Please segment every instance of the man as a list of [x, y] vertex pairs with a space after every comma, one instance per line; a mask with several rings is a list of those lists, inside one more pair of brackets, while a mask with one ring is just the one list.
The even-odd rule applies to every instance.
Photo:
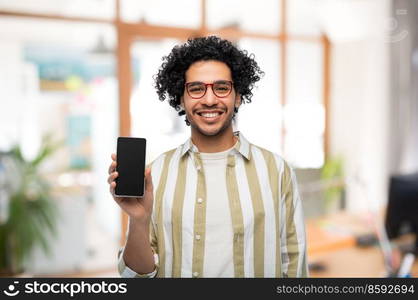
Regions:
[[[303, 215], [294, 172], [281, 157], [248, 142], [240, 132], [233, 132], [232, 121], [243, 101], [251, 102], [252, 88], [263, 73], [259, 68], [252, 55], [240, 50], [228, 41], [213, 37], [190, 39], [186, 44], [174, 47], [166, 58], [155, 78], [156, 88], [161, 101], [169, 97], [169, 102], [181, 115], [186, 114], [186, 124], [191, 126], [191, 138], [179, 147], [160, 155], [145, 171], [146, 189], [144, 198], [113, 198], [129, 216], [128, 232], [126, 245], [119, 253], [119, 271], [122, 277], [307, 277], [306, 246]], [[112, 154], [113, 161], [109, 168], [110, 190], [112, 194], [116, 185], [116, 156]]]

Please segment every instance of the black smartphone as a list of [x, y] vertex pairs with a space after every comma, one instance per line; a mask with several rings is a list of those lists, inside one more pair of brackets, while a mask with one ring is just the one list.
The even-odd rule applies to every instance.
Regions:
[[143, 197], [145, 185], [144, 181], [146, 146], [146, 139], [133, 137], [118, 137], [117, 144], [117, 156], [116, 160], [117, 164], [116, 169], [118, 176], [116, 179], [115, 196], [120, 197]]

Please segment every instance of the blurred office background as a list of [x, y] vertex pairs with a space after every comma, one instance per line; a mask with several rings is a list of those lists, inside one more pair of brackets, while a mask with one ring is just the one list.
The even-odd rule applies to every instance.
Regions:
[[[254, 143], [282, 155], [296, 169], [307, 219], [315, 221], [331, 215], [357, 216], [375, 234], [383, 225], [392, 176], [413, 174], [418, 171], [418, 4], [415, 0], [229, 0], [159, 0], [147, 1], [125, 0], [0, 0], [0, 226], [6, 224], [15, 211], [10, 204], [22, 174], [11, 163], [17, 154], [9, 152], [18, 145], [24, 161], [32, 161], [43, 148], [43, 137], [47, 135], [60, 144], [37, 169], [36, 175], [46, 179], [51, 188], [47, 196], [56, 206], [55, 236], [48, 234], [44, 241], [51, 250], [47, 252], [37, 243], [24, 263], [24, 273], [35, 276], [116, 276], [116, 254], [124, 238], [126, 219], [108, 192], [107, 173], [111, 153], [115, 151], [117, 136], [140, 136], [148, 139], [147, 162], [185, 141], [190, 133], [184, 122], [167, 103], [158, 101], [151, 78], [173, 46], [195, 36], [216, 35], [229, 39], [254, 55], [265, 74], [254, 92], [253, 103], [242, 106], [234, 126]], [[24, 201], [31, 202], [30, 188], [21, 192]], [[384, 259], [378, 250], [373, 256], [377, 264]], [[329, 276], [345, 276], [343, 270]], [[378, 271], [365, 276], [384, 275]], [[25, 228], [25, 219], [20, 220], [16, 219]], [[26, 234], [37, 235], [35, 229]], [[363, 275], [354, 271], [351, 276]]]

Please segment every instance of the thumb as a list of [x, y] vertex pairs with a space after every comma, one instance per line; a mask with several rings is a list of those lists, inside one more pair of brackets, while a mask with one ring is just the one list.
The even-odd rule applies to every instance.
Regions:
[[145, 171], [145, 191], [146, 193], [153, 192], [153, 186], [151, 173], [151, 169], [149, 168], [148, 167]]
[[151, 173], [151, 169], [149, 168], [148, 167], [145, 171], [145, 191], [143, 201], [144, 201], [143, 204], [146, 210], [151, 211], [152, 211], [153, 201], [153, 186]]

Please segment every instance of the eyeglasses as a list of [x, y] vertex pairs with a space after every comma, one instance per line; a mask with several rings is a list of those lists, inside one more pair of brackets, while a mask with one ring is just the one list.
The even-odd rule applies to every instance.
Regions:
[[208, 85], [209, 86], [211, 86], [213, 92], [217, 97], [222, 98], [226, 97], [230, 94], [232, 90], [233, 83], [232, 81], [228, 81], [220, 80], [222, 81], [217, 81], [213, 83], [193, 82], [191, 82], [185, 83], [185, 87], [188, 94], [191, 98], [195, 99], [199, 99], [203, 97], [206, 93]]

